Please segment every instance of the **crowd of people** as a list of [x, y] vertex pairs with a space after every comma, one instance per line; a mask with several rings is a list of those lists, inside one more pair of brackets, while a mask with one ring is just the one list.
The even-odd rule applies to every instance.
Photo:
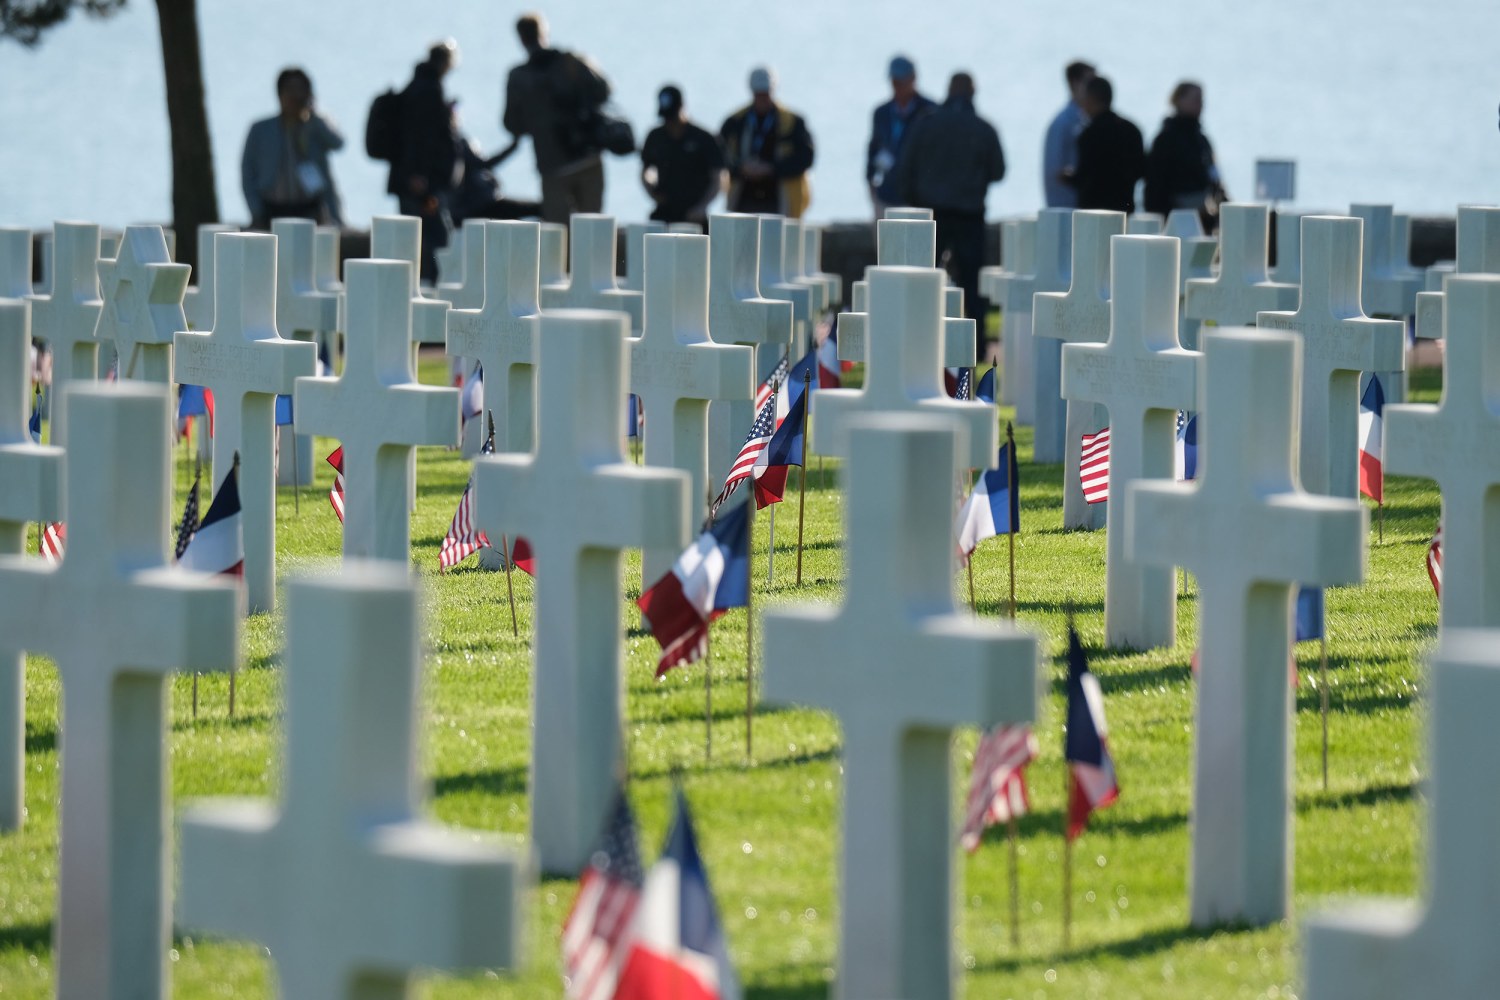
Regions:
[[[729, 116], [715, 134], [689, 118], [682, 88], [668, 84], [657, 93], [658, 123], [637, 147], [629, 124], [611, 109], [611, 82], [587, 56], [551, 45], [543, 17], [526, 13], [515, 25], [527, 58], [507, 75], [502, 125], [512, 138], [508, 147], [487, 158], [464, 132], [443, 81], [460, 57], [454, 41], [435, 43], [406, 86], [375, 98], [366, 127], [366, 153], [390, 164], [387, 187], [402, 213], [422, 218], [422, 273], [427, 280], [436, 278], [435, 253], [466, 218], [535, 218], [564, 223], [572, 213], [603, 210], [606, 155], [640, 155], [641, 182], [653, 203], [652, 220], [705, 224], [710, 206], [723, 195], [728, 211], [802, 216], [809, 204], [815, 142], [804, 118], [777, 101], [774, 73], [760, 66], [749, 74], [750, 102]], [[939, 259], [963, 290], [971, 311], [980, 302], [978, 278], [985, 250], [985, 200], [989, 187], [1005, 178], [1006, 162], [999, 134], [975, 109], [976, 83], [968, 72], [953, 73], [942, 102], [921, 94], [912, 60], [898, 55], [889, 62], [890, 99], [874, 109], [865, 175], [877, 219], [888, 206], [916, 206], [934, 211]], [[1218, 203], [1226, 198], [1210, 143], [1201, 127], [1203, 88], [1185, 80], [1171, 94], [1171, 110], [1148, 152], [1140, 128], [1113, 110], [1113, 86], [1088, 63], [1074, 61], [1064, 70], [1069, 99], [1046, 130], [1043, 158], [1043, 195], [1047, 206], [1135, 212], [1137, 185], [1144, 180], [1143, 210], [1164, 215], [1180, 207], [1199, 211], [1211, 232]], [[251, 126], [241, 163], [244, 194], [255, 228], [266, 228], [275, 217], [295, 216], [339, 225], [343, 220], [328, 155], [344, 147], [344, 137], [315, 107], [311, 78], [300, 68], [288, 68], [275, 81], [280, 113]], [[540, 202], [503, 197], [493, 170], [529, 138], [540, 178]]]

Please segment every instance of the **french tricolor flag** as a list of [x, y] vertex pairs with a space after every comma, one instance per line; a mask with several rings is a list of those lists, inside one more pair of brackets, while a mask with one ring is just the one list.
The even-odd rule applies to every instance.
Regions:
[[643, 593], [637, 602], [662, 650], [656, 673], [658, 679], [673, 667], [699, 659], [706, 650], [710, 623], [726, 610], [747, 605], [749, 592], [750, 524], [749, 502], [744, 502], [717, 519], [681, 554], [669, 572]]
[[999, 449], [996, 467], [983, 473], [956, 518], [955, 531], [961, 553], [967, 558], [982, 540], [998, 535], [1019, 531], [1019, 492], [1016, 478], [1017, 464], [1009, 441]]
[[1368, 385], [1361, 398], [1359, 414], [1359, 444], [1360, 492], [1379, 503], [1383, 502], [1382, 437], [1382, 418], [1385, 399], [1383, 389], [1377, 375], [1372, 374]]
[[1071, 794], [1068, 806], [1067, 840], [1076, 839], [1084, 830], [1093, 811], [1114, 803], [1119, 798], [1119, 789], [1112, 757], [1108, 749], [1106, 724], [1102, 691], [1097, 679], [1088, 669], [1085, 654], [1076, 632], [1070, 625], [1068, 654], [1067, 719], [1065, 754], [1071, 773]]
[[635, 914], [630, 950], [612, 1000], [740, 1000], [740, 987], [729, 957], [713, 894], [699, 853], [687, 804], [679, 789], [676, 796], [676, 815], [663, 853], [647, 876]]
[[238, 488], [239, 456], [236, 452], [232, 469], [220, 486], [207, 512], [178, 564], [181, 568], [204, 573], [243, 576], [244, 548], [240, 497]]

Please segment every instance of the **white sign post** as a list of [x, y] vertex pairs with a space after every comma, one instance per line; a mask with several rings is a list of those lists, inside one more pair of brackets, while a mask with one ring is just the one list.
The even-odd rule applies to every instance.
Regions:
[[340, 575], [289, 584], [284, 763], [280, 806], [263, 800], [200, 804], [183, 815], [178, 922], [185, 928], [261, 941], [274, 959], [280, 997], [385, 1000], [408, 996], [412, 971], [515, 967], [520, 961], [523, 899], [528, 878], [517, 857], [422, 818], [426, 799], [418, 765], [421, 639], [414, 586], [405, 570], [381, 564], [353, 564]]
[[538, 392], [540, 407], [536, 450], [531, 455], [495, 454], [477, 459], [473, 476], [477, 523], [491, 537], [525, 538], [535, 556], [534, 671], [531, 831], [543, 873], [575, 876], [584, 869], [610, 806], [621, 764], [621, 549], [684, 547], [689, 539], [689, 480], [684, 472], [629, 465], [623, 457], [627, 322], [619, 313], [563, 310], [541, 315], [538, 328]]
[[0, 557], [0, 630], [9, 645], [51, 656], [62, 679], [61, 788], [57, 917], [54, 926], [56, 995], [61, 998], [157, 998], [165, 995], [171, 890], [167, 682], [174, 670], [231, 671], [239, 654], [241, 600], [235, 582], [173, 570], [168, 542], [170, 443], [164, 431], [172, 408], [165, 386], [125, 383], [113, 386], [69, 386], [60, 400], [79, 432], [67, 451], [67, 555], [57, 568], [35, 558]]
[[963, 428], [935, 416], [906, 414], [860, 417], [849, 425], [847, 591], [842, 607], [779, 609], [765, 614], [764, 695], [768, 701], [812, 706], [838, 714], [843, 729], [844, 821], [840, 870], [840, 943], [835, 998], [917, 997], [941, 1000], [954, 995], [951, 760], [952, 731], [960, 726], [1031, 722], [1038, 708], [1037, 640], [1004, 623], [982, 621], [955, 608], [952, 583], [955, 558], [951, 529], [954, 477], [969, 455]]
[[1142, 563], [1190, 568], [1200, 586], [1200, 665], [1195, 723], [1190, 884], [1192, 925], [1201, 928], [1232, 920], [1260, 926], [1284, 919], [1289, 913], [1292, 872], [1292, 689], [1287, 680], [1294, 587], [1357, 583], [1362, 577], [1368, 515], [1356, 501], [1310, 495], [1298, 487], [1295, 460], [1300, 343], [1293, 335], [1273, 331], [1232, 329], [1204, 332], [1205, 375], [1200, 385], [1198, 471], [1192, 483], [1137, 482], [1124, 495], [1128, 557]]

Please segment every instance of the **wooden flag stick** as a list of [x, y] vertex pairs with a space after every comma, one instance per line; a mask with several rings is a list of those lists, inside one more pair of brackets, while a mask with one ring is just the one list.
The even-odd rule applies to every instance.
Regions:
[[293, 475], [295, 516], [300, 517], [300, 472], [299, 449], [295, 425], [289, 425], [292, 429], [291, 433], [293, 456]]
[[233, 719], [235, 715], [236, 697], [236, 684], [237, 670], [232, 668], [230, 672], [229, 701], [228, 703], [229, 717]]
[[810, 387], [811, 369], [804, 370], [804, 389], [802, 402], [803, 412], [803, 427], [804, 449], [803, 461], [799, 468], [799, 513], [796, 574], [796, 586], [800, 587], [802, 583], [803, 549], [805, 514], [806, 476], [806, 464], [807, 420], [810, 397]]
[[518, 638], [518, 624], [513, 590], [512, 573], [513, 566], [512, 553], [507, 537], [502, 534], [502, 558], [504, 563], [510, 614], [512, 622], [513, 638]]
[[712, 630], [710, 625], [705, 640], [705, 760], [711, 763], [712, 755], [712, 651], [711, 640]]
[[774, 554], [775, 550], [774, 535], [776, 505], [771, 505], [769, 520], [769, 531], [767, 565], [767, 579], [768, 587], [772, 584], [774, 576]]
[[975, 595], [973, 568], [973, 560], [977, 552], [977, 545], [975, 551], [970, 553], [966, 561], [969, 594], [971, 607], [972, 612], [977, 616], [977, 605]]
[[1020, 945], [1020, 931], [1019, 927], [1020, 915], [1018, 858], [1018, 821], [1013, 813], [1009, 818], [1007, 828], [1009, 860], [1009, 876], [1011, 939], [1013, 947], [1019, 949]]
[[1324, 791], [1328, 791], [1328, 751], [1329, 747], [1328, 732], [1329, 699], [1328, 686], [1328, 650], [1326, 612], [1320, 639], [1320, 672], [1319, 683], [1322, 732], [1322, 774]]
[[[1009, 568], [1009, 616], [1013, 622], [1016, 617], [1015, 539], [1019, 529], [1019, 524], [1011, 524], [1008, 534]], [[1016, 459], [1016, 448], [1012, 424], [1007, 422], [1006, 435], [1009, 446], [1009, 458], [1012, 470], [1018, 470], [1018, 463]], [[1018, 476], [1011, 476], [1011, 490], [1019, 491]]]

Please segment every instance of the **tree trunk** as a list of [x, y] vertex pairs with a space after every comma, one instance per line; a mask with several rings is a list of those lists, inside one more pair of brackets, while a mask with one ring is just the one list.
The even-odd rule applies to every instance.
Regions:
[[173, 186], [173, 225], [177, 238], [177, 259], [196, 268], [197, 226], [219, 221], [212, 148], [206, 109], [196, 0], [156, 0], [158, 9], [172, 154]]

